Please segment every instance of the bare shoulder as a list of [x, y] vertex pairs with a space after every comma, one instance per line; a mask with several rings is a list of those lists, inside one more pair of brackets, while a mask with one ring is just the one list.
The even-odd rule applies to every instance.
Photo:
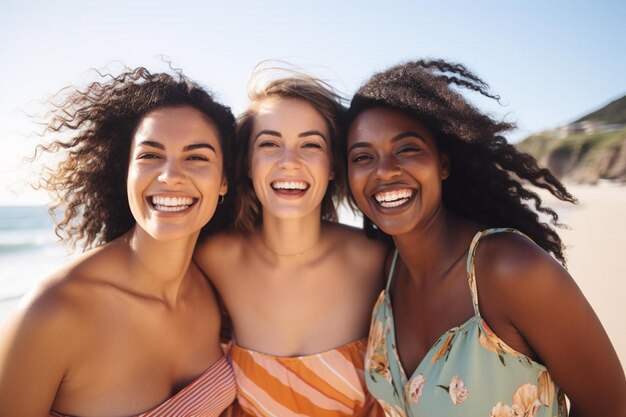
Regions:
[[96, 295], [90, 283], [96, 276], [90, 274], [98, 262], [98, 256], [96, 252], [92, 255], [83, 256], [58, 270], [47, 278], [32, 291], [24, 297], [18, 308], [15, 319], [30, 329], [40, 329], [44, 333], [56, 337], [71, 336], [76, 334], [76, 330], [87, 320], [93, 305], [93, 300]]
[[506, 292], [511, 291], [514, 295], [519, 289], [531, 287], [538, 291], [558, 290], [563, 285], [569, 283], [575, 285], [571, 277], [559, 262], [535, 243], [529, 239], [514, 233], [496, 233], [481, 238], [476, 249], [475, 264], [475, 273], [482, 285], [495, 286]]
[[325, 229], [335, 243], [341, 243], [342, 251], [344, 255], [355, 256], [362, 258], [366, 256], [372, 256], [378, 259], [381, 257], [384, 258], [389, 251], [390, 245], [384, 241], [367, 237], [362, 229], [338, 223], [325, 223]]
[[38, 358], [48, 357], [44, 369], [50, 369], [51, 374], [65, 368], [78, 349], [85, 329], [89, 328], [90, 300], [91, 295], [82, 284], [82, 279], [77, 273], [76, 267], [81, 265], [80, 261], [77, 265], [66, 267], [51, 275], [36, 288], [24, 297], [2, 331], [0, 346], [0, 367], [8, 362], [20, 363], [23, 355], [27, 355], [34, 362], [38, 362]]
[[370, 276], [377, 283], [383, 275], [385, 261], [391, 249], [390, 244], [377, 239], [368, 238], [361, 229], [356, 228], [341, 224], [325, 224], [325, 228], [332, 241], [332, 246], [335, 256], [341, 260], [341, 264], [348, 270], [354, 272], [357, 277]]
[[224, 231], [207, 237], [197, 244], [193, 257], [194, 261], [206, 276], [207, 275], [215, 284], [224, 274], [220, 272], [239, 264], [239, 260], [241, 260], [248, 241], [247, 237], [240, 233], [232, 231]]
[[0, 403], [7, 409], [0, 408], [0, 414], [4, 415], [5, 410], [20, 411], [10, 415], [41, 415], [48, 410], [60, 384], [76, 363], [89, 345], [98, 335], [92, 320], [97, 309], [95, 302], [103, 291], [97, 289], [106, 287], [98, 283], [97, 268], [102, 267], [98, 256], [102, 251], [97, 249], [80, 257], [47, 278], [35, 289], [24, 297], [17, 309], [3, 328], [0, 337]]
[[481, 314], [490, 323], [501, 324], [494, 330], [502, 336], [512, 334], [503, 323], [508, 323], [519, 337], [511, 336], [511, 340], [518, 343], [513, 348], [527, 348], [538, 361], [546, 366], [554, 379], [569, 398], [575, 415], [607, 415], [616, 410], [626, 410], [626, 402], [623, 393], [626, 388], [626, 381], [616, 353], [609, 339], [593, 309], [572, 277], [554, 258], [528, 239], [511, 233], [499, 233], [482, 238], [476, 251], [475, 268]]
[[194, 257], [197, 261], [201, 261], [205, 258], [213, 259], [225, 256], [230, 256], [234, 253], [240, 252], [244, 247], [246, 240], [245, 236], [241, 233], [233, 231], [222, 231], [218, 233], [210, 236], [208, 236], [198, 243], [195, 250]]

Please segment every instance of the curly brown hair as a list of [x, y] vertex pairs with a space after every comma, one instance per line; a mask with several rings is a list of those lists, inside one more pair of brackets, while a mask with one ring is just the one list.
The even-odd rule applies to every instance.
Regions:
[[[54, 168], [45, 169], [39, 186], [49, 191], [55, 199], [49, 211], [56, 218], [55, 213], [61, 213], [57, 218], [56, 233], [61, 240], [67, 240], [73, 248], [80, 241], [84, 249], [107, 243], [128, 231], [135, 223], [128, 204], [126, 182], [132, 138], [136, 128], [146, 114], [158, 108], [188, 106], [199, 111], [216, 124], [224, 160], [224, 173], [228, 181], [231, 173], [231, 149], [235, 126], [235, 119], [230, 109], [214, 100], [211, 94], [178, 71], [172, 73], [151, 73], [143, 67], [134, 69], [128, 69], [116, 76], [98, 73], [102, 80], [93, 82], [84, 89], [69, 86], [57, 93], [58, 103], [52, 102], [52, 109], [46, 116], [44, 134], [62, 135], [47, 145], [38, 145], [36, 156], [42, 151], [52, 153], [62, 151], [65, 158]], [[221, 227], [222, 219], [229, 215], [219, 206], [212, 220], [203, 230], [204, 234]]]
[[248, 175], [249, 169], [249, 144], [255, 117], [260, 105], [264, 100], [277, 98], [301, 100], [311, 105], [324, 119], [329, 130], [332, 164], [334, 179], [330, 181], [322, 202], [322, 220], [333, 221], [338, 221], [337, 206], [346, 199], [348, 192], [345, 160], [342, 156], [340, 136], [343, 132], [342, 122], [345, 116], [345, 109], [341, 96], [329, 85], [318, 79], [302, 73], [292, 72], [292, 76], [274, 80], [264, 85], [259, 89], [250, 89], [249, 96], [251, 103], [248, 109], [238, 117], [236, 133], [235, 163], [236, 207], [234, 223], [236, 229], [245, 232], [253, 231], [262, 221], [262, 207], [254, 191], [251, 180]]
[[[495, 120], [475, 107], [458, 91], [464, 88], [498, 101], [499, 97], [490, 93], [487, 84], [462, 65], [441, 60], [421, 60], [397, 65], [373, 76], [355, 93], [348, 112], [348, 127], [363, 110], [375, 107], [383, 107], [398, 110], [424, 123], [433, 135], [440, 151], [449, 157], [451, 174], [442, 184], [442, 198], [444, 206], [452, 213], [477, 222], [487, 227], [513, 227], [525, 233], [546, 251], [550, 252], [564, 265], [563, 243], [554, 228], [539, 219], [538, 212], [549, 216], [553, 226], [560, 226], [557, 213], [543, 204], [539, 195], [523, 184], [528, 183], [548, 191], [560, 200], [575, 203], [575, 199], [549, 170], [539, 167], [536, 160], [530, 155], [520, 152], [506, 140], [503, 134], [515, 128], [515, 123]], [[385, 235], [366, 217], [363, 225], [368, 235], [381, 236]]]

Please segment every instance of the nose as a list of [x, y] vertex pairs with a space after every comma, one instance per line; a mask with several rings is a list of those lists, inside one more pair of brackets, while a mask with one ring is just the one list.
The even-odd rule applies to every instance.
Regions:
[[176, 160], [169, 160], [164, 163], [161, 171], [158, 177], [158, 181], [166, 184], [171, 185], [185, 182], [185, 176], [183, 171], [179, 165]]
[[278, 167], [284, 169], [293, 168], [298, 165], [298, 157], [296, 149], [292, 149], [285, 147], [281, 153], [280, 158], [278, 162]]
[[382, 156], [379, 160], [376, 171], [377, 178], [385, 180], [394, 178], [400, 174], [401, 170], [394, 157], [386, 157]]

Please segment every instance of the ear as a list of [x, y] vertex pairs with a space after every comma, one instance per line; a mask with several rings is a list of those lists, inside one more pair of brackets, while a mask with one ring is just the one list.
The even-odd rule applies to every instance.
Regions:
[[441, 154], [440, 157], [440, 161], [441, 171], [440, 175], [442, 180], [444, 180], [448, 178], [450, 174], [450, 162], [449, 158], [447, 154]]
[[227, 193], [228, 189], [228, 185], [226, 177], [223, 177], [222, 180], [220, 188], [219, 194], [223, 196]]
[[329, 175], [329, 180], [334, 180], [335, 176], [335, 174], [334, 170], [331, 170], [330, 174]]

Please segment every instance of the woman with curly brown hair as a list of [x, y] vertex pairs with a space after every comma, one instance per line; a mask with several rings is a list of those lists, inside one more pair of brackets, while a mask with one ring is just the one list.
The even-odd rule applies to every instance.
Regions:
[[216, 102], [209, 93], [180, 74], [152, 74], [141, 67], [104, 81], [91, 83], [85, 90], [73, 89], [61, 103], [54, 106], [46, 130], [66, 136], [43, 148], [49, 152], [65, 151], [65, 157], [56, 170], [49, 171], [42, 185], [57, 196], [56, 207], [64, 210], [65, 216], [57, 225], [57, 234], [92, 249], [46, 280], [26, 301], [10, 322], [0, 343], [0, 416], [190, 416], [217, 416], [234, 400], [235, 391], [232, 369], [219, 344], [220, 315], [212, 287], [191, 259], [200, 230], [211, 220], [219, 200], [227, 191], [226, 165], [235, 123], [230, 109]]
[[367, 393], [363, 376], [363, 362], [371, 308], [383, 284], [383, 264], [387, 249], [384, 244], [367, 238], [361, 231], [337, 223], [336, 207], [346, 192], [344, 163], [340, 151], [341, 120], [345, 110], [338, 96], [321, 81], [301, 73], [271, 81], [252, 91], [250, 108], [238, 119], [235, 185], [237, 204], [235, 224], [236, 230], [215, 235], [199, 245], [195, 259], [217, 288], [232, 319], [233, 341], [230, 352], [237, 382], [239, 404], [246, 414], [256, 416], [349, 416], [382, 415], [382, 411]]
[[349, 182], [354, 200], [363, 211], [369, 232], [391, 236], [397, 249], [391, 261], [386, 290], [382, 292], [374, 308], [366, 364], [368, 388], [390, 416], [566, 416], [563, 392], [570, 398], [572, 416], [623, 416], [626, 412], [626, 386], [619, 360], [597, 317], [566, 270], [561, 239], [551, 225], [540, 221], [536, 211], [552, 216], [552, 223], [558, 226], [558, 217], [525, 182], [540, 188], [567, 202], [575, 201], [562, 184], [532, 158], [508, 144], [502, 134], [515, 127], [510, 123], [497, 121], [477, 110], [459, 91], [464, 88], [494, 99], [485, 83], [461, 65], [438, 60], [408, 62], [375, 75], [359, 89], [351, 102], [347, 143]]

